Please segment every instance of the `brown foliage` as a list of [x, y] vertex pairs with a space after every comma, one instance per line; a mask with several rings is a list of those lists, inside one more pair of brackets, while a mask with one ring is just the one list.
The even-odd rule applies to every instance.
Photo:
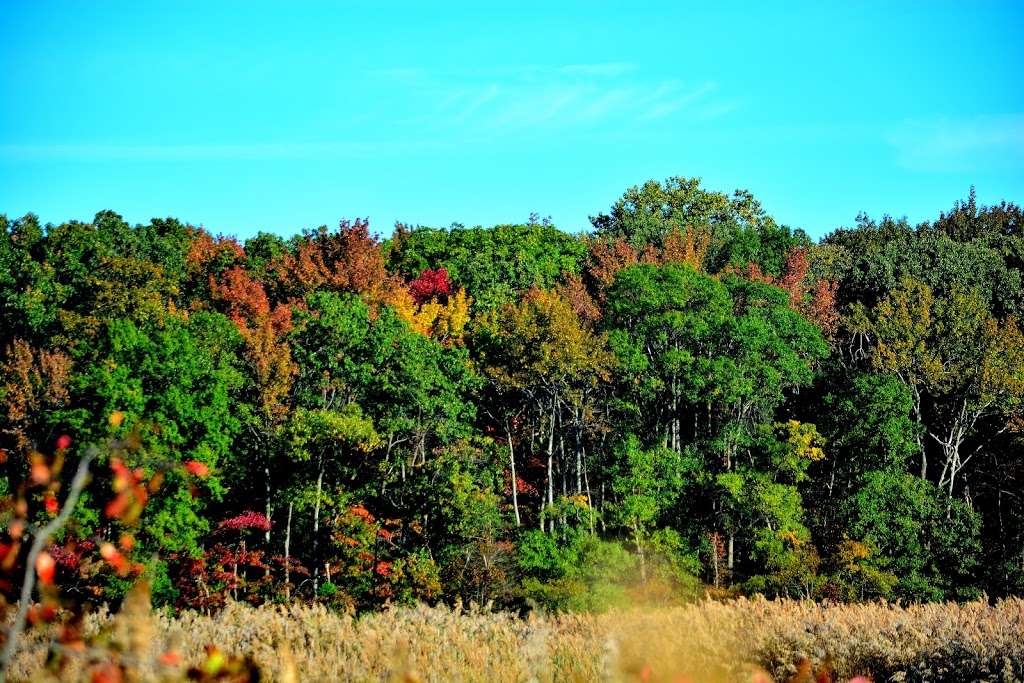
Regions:
[[586, 288], [581, 277], [574, 273], [568, 273], [563, 276], [563, 281], [556, 289], [557, 295], [569, 303], [573, 310], [579, 318], [589, 324], [596, 322], [601, 316], [600, 309]]
[[191, 274], [204, 273], [208, 272], [212, 263], [227, 264], [234, 263], [244, 258], [244, 251], [242, 247], [234, 237], [214, 236], [202, 229], [197, 229], [190, 244], [186, 260], [187, 269]]
[[588, 273], [595, 283], [598, 291], [603, 292], [613, 282], [618, 271], [622, 269], [640, 263], [640, 257], [636, 250], [623, 239], [619, 238], [611, 241], [596, 239], [589, 240], [589, 244], [591, 264]]
[[6, 408], [4, 431], [11, 436], [15, 450], [24, 450], [31, 447], [29, 436], [31, 421], [36, 417], [60, 407], [69, 399], [67, 386], [72, 364], [71, 359], [61, 351], [34, 350], [29, 343], [16, 338], [6, 350], [4, 362], [0, 366], [0, 395]]
[[807, 307], [806, 312], [809, 319], [817, 324], [822, 330], [826, 337], [832, 338], [838, 329], [839, 315], [837, 308], [837, 299], [838, 283], [834, 281], [819, 280], [813, 285], [810, 302]]
[[837, 331], [839, 316], [836, 306], [837, 282], [814, 278], [810, 272], [809, 253], [807, 247], [794, 247], [787, 257], [785, 268], [781, 276], [777, 278], [768, 273], [764, 273], [758, 264], [751, 262], [741, 271], [743, 276], [752, 281], [774, 285], [784, 290], [789, 296], [791, 307], [819, 327], [827, 338], [831, 339]]
[[613, 282], [618, 271], [640, 263], [653, 265], [686, 264], [700, 271], [703, 267], [703, 262], [711, 242], [711, 234], [703, 229], [688, 227], [685, 231], [674, 227], [666, 236], [662, 248], [649, 245], [640, 253], [622, 237], [613, 240], [589, 239], [590, 261], [588, 275], [594, 284], [599, 298], [603, 296], [603, 292]]
[[687, 264], [700, 271], [703, 266], [703, 262], [711, 242], [711, 234], [707, 230], [688, 228], [684, 231], [674, 227], [665, 238], [659, 263], [666, 263]]
[[225, 271], [218, 276], [209, 275], [211, 297], [212, 301], [225, 304], [226, 315], [242, 329], [250, 321], [270, 314], [270, 302], [262, 284], [254, 280], [244, 268], [236, 266]]
[[270, 418], [284, 412], [283, 402], [290, 389], [297, 367], [292, 359], [290, 349], [283, 337], [292, 329], [291, 307], [281, 303], [272, 309], [263, 285], [242, 268], [236, 266], [225, 271], [217, 278], [210, 276], [211, 301], [224, 307], [224, 312], [237, 326], [245, 342], [245, 357], [252, 371], [264, 414]]
[[406, 297], [405, 284], [398, 277], [388, 273], [379, 240], [369, 234], [369, 221], [358, 219], [354, 222], [342, 220], [337, 231], [331, 232], [325, 227], [306, 233], [294, 253], [286, 253], [275, 261], [273, 268], [277, 277], [293, 295], [298, 297], [315, 289], [324, 288], [360, 294], [370, 303], [389, 303], [399, 290]]

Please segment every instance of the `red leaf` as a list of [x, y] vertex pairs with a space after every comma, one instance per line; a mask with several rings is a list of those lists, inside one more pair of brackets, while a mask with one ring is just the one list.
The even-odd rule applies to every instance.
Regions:
[[184, 464], [186, 470], [191, 474], [198, 477], [205, 477], [209, 475], [210, 471], [209, 467], [204, 463], [194, 460], [190, 460]]
[[40, 581], [44, 585], [52, 585], [55, 575], [56, 563], [53, 558], [49, 553], [44, 551], [37, 556], [35, 564], [35, 568]]
[[422, 272], [420, 276], [409, 283], [409, 291], [416, 301], [421, 304], [434, 298], [447, 298], [451, 292], [451, 285], [447, 271], [443, 267], [435, 270], [427, 269]]

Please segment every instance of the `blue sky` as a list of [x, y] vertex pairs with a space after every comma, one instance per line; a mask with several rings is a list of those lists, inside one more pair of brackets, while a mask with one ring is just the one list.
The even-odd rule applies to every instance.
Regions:
[[108, 207], [134, 222], [168, 214], [219, 232], [248, 236], [261, 229], [286, 234], [346, 217], [369, 216], [375, 229], [388, 233], [395, 220], [425, 225], [519, 223], [535, 210], [571, 232], [589, 227], [588, 216], [605, 209], [630, 185], [674, 175], [699, 176], [712, 189], [749, 188], [775, 218], [816, 236], [852, 222], [858, 211], [929, 219], [976, 185], [981, 201], [1024, 200], [1024, 3], [821, 3], [543, 2], [490, 3], [22, 2], [0, 0], [0, 79], [6, 104], [0, 109], [0, 211], [11, 216], [33, 211], [46, 221], [87, 218]]

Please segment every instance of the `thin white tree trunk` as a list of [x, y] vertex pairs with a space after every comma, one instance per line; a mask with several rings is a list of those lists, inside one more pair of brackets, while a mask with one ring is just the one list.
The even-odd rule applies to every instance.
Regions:
[[291, 596], [290, 577], [290, 548], [293, 502], [289, 500], [289, 503], [284, 550], [285, 560], [285, 579], [286, 599], [290, 601]]
[[322, 486], [324, 471], [324, 464], [321, 456], [316, 492], [314, 511], [314, 530], [313, 547], [314, 569], [314, 593], [318, 588], [319, 562], [319, 521], [322, 491]]
[[517, 478], [512, 436], [507, 418], [505, 421], [505, 426], [508, 443], [509, 456], [510, 460], [511, 481], [511, 485], [514, 514], [517, 528], [521, 525], [521, 519], [518, 502], [517, 487]]

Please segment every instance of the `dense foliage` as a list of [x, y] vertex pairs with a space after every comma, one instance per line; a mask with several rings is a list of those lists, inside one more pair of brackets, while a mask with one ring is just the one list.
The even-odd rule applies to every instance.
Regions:
[[[682, 600], [701, 590], [813, 598], [939, 600], [1024, 592], [1024, 467], [1019, 457], [1024, 420], [1024, 342], [1018, 318], [1024, 308], [1024, 227], [1019, 206], [978, 207], [973, 196], [923, 225], [865, 217], [817, 242], [774, 221], [748, 192], [712, 193], [690, 178], [632, 187], [586, 234], [571, 235], [533, 217], [526, 225], [440, 229], [402, 226], [381, 242], [361, 220], [285, 238], [263, 233], [243, 243], [166, 218], [133, 227], [109, 211], [91, 221], [42, 226], [33, 215], [0, 221], [0, 483], [7, 519], [45, 520], [57, 513], [49, 493], [31, 488], [36, 468], [115, 438], [130, 446], [108, 470], [100, 467], [51, 550], [59, 580], [97, 598], [122, 596], [133, 573], [149, 576], [157, 603], [213, 609], [232, 597], [255, 603], [299, 599], [366, 610], [390, 602], [469, 600], [519, 606], [598, 610], [646, 596]], [[133, 570], [83, 560], [85, 551], [122, 537], [126, 523], [107, 501], [128, 474], [150, 485], [133, 540], [120, 545]], [[8, 570], [25, 559], [9, 528], [0, 559]], [[14, 602], [18, 585], [0, 586]]]

